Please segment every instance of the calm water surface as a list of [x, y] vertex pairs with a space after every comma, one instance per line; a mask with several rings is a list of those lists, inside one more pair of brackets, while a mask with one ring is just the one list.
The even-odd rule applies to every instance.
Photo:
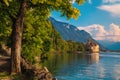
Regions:
[[104, 52], [104, 53], [88, 55], [78, 54], [72, 54], [56, 55], [50, 55], [47, 61], [44, 62], [44, 65], [48, 67], [51, 72], [53, 72], [54, 76], [60, 80], [120, 80], [120, 53], [119, 53]]

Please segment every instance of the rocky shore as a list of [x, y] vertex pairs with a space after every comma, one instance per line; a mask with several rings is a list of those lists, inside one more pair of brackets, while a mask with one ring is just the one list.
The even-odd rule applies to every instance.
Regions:
[[[23, 74], [19, 75], [9, 75], [10, 71], [10, 57], [8, 56], [0, 55], [0, 80], [17, 80], [19, 77], [19, 80], [26, 80], [26, 78], [29, 78], [29, 80], [56, 80], [58, 79], [54, 78], [52, 74], [51, 75], [51, 71], [50, 73], [48, 69], [47, 68], [47, 67], [40, 68], [32, 65], [23, 58], [21, 58], [21, 62], [23, 71]], [[7, 73], [7, 75], [3, 75], [3, 73]]]

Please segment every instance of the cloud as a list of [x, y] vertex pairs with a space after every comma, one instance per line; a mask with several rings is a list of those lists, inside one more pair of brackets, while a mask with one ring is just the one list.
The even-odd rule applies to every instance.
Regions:
[[113, 4], [109, 5], [103, 5], [96, 8], [109, 12], [112, 16], [116, 17], [120, 17], [120, 4]]
[[120, 0], [102, 0], [104, 4], [105, 3], [115, 3], [120, 2]]
[[104, 27], [104, 26], [98, 24], [94, 24], [89, 26], [83, 27], [78, 27], [79, 30], [84, 30], [91, 34], [92, 37], [97, 40], [105, 40], [117, 42], [120, 42], [120, 27], [117, 25], [113, 23], [111, 24], [110, 24], [109, 28], [106, 30]]
[[78, 27], [78, 29], [88, 31], [86, 32], [90, 33], [91, 36], [97, 40], [103, 40], [105, 38], [103, 36], [107, 34], [106, 29], [105, 31], [104, 26], [98, 24], [94, 24], [89, 26], [83, 27]]
[[103, 26], [102, 26], [98, 24], [94, 24], [86, 27], [78, 27], [78, 29], [82, 30], [86, 30], [88, 32], [93, 36], [95, 37], [96, 35], [99, 36], [104, 36], [102, 35], [106, 34], [106, 32]]
[[120, 16], [120, 4], [115, 4], [111, 5], [103, 5], [96, 8], [109, 12], [112, 16]]
[[[106, 39], [110, 39], [109, 40], [111, 39], [113, 39], [111, 40], [116, 42], [119, 41], [120, 43], [120, 27], [119, 26], [112, 23], [109, 27], [108, 34], [108, 35], [112, 35]], [[117, 36], [114, 36], [115, 35]]]

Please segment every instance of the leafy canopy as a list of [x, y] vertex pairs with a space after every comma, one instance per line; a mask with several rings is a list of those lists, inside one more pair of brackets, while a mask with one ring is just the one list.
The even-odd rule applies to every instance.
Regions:
[[[80, 5], [86, 1], [87, 0], [28, 0], [28, 8], [30, 8], [41, 7], [39, 9], [41, 12], [41, 8], [44, 8], [45, 11], [45, 7], [48, 11], [49, 14], [50, 12], [51, 11], [56, 10], [62, 12], [62, 16], [67, 16], [68, 19], [73, 18], [78, 19], [76, 18], [80, 15], [80, 11], [76, 8], [72, 6], [73, 2], [73, 1], [78, 3]], [[7, 5], [5, 6], [10, 6], [12, 2], [22, 2], [23, 0], [18, 1], [20, 0], [3, 0], [3, 2]]]
[[[55, 31], [54, 30], [52, 25], [48, 20], [48, 19], [50, 16], [51, 11], [56, 10], [61, 12], [61, 16], [66, 16], [68, 19], [73, 18], [78, 19], [76, 18], [80, 15], [80, 11], [76, 8], [72, 6], [73, 2], [73, 0], [27, 0], [27, 10], [25, 16], [24, 23], [23, 36], [23, 40], [22, 51], [23, 55], [33, 62], [35, 62], [32, 60], [34, 55], [37, 55], [41, 53], [45, 53], [52, 49], [52, 47], [55, 49], [64, 48], [64, 49], [66, 48], [67, 49], [63, 43], [68, 44], [65, 42], [61, 39], [59, 34]], [[11, 35], [12, 27], [16, 19], [19, 14], [19, 12], [20, 6], [23, 0], [0, 0], [0, 38], [1, 36], [0, 40], [1, 44], [3, 43], [11, 45], [10, 44], [11, 40], [10, 39]], [[85, 0], [75, 0], [79, 5], [85, 2]], [[55, 32], [57, 34], [52, 34]], [[55, 46], [54, 48], [53, 45]]]

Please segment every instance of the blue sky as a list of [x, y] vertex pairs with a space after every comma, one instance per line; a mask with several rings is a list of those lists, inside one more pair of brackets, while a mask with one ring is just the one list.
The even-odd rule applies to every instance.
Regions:
[[120, 15], [117, 15], [113, 16], [114, 14], [106, 10], [105, 10], [98, 8], [104, 6], [102, 5], [107, 5], [118, 4], [120, 1], [120, 0], [89, 0], [83, 4], [80, 6], [79, 6], [75, 3], [74, 2], [73, 6], [79, 9], [82, 15], [78, 17], [78, 20], [73, 19], [67, 20], [66, 17], [61, 17], [60, 14], [61, 16], [60, 12], [53, 11], [51, 16], [57, 20], [69, 23], [76, 26], [85, 26], [93, 24], [100, 24], [106, 26], [107, 26], [112, 23], [114, 23], [120, 25]]
[[[89, 0], [80, 6], [77, 5], [77, 3], [74, 3], [73, 6], [79, 9], [81, 13], [81, 17], [80, 15], [77, 20], [73, 19], [67, 20], [66, 17], [61, 17], [60, 15], [62, 14], [59, 12], [54, 11], [51, 13], [51, 17], [52, 17], [59, 21], [66, 22], [70, 24], [77, 26], [75, 27], [80, 27], [79, 29], [89, 30], [86, 32], [89, 32], [93, 37], [96, 36], [103, 36], [107, 37], [109, 35], [120, 35], [120, 0]], [[112, 41], [120, 41], [120, 39], [116, 38]], [[95, 29], [93, 29], [91, 31], [91, 27]], [[107, 40], [111, 38], [113, 37], [109, 37]], [[99, 39], [95, 38], [98, 40], [103, 40], [101, 39]], [[95, 32], [99, 32], [100, 33], [95, 33]], [[103, 39], [104, 41], [105, 39], [105, 38]], [[85, 28], [80, 28], [83, 27]]]

